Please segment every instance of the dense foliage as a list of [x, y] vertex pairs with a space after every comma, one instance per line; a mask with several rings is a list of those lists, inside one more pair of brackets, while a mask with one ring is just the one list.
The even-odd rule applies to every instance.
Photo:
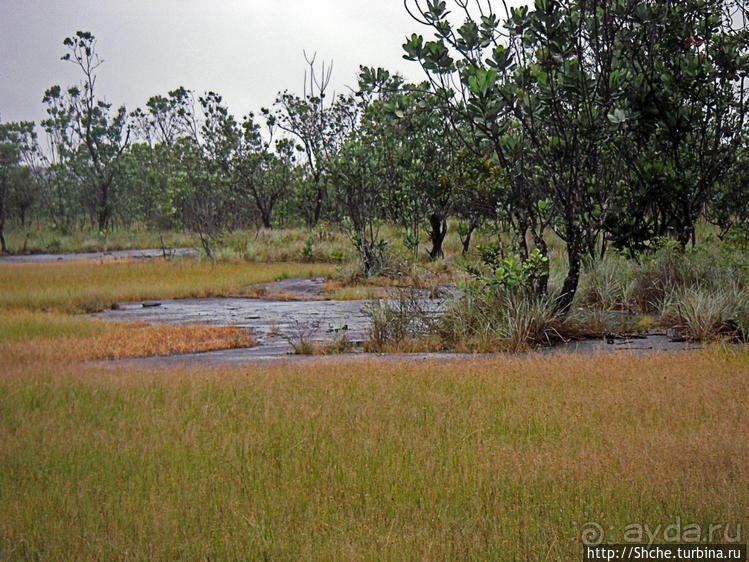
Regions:
[[[415, 33], [404, 43], [405, 57], [422, 65], [427, 81], [412, 85], [384, 70], [362, 67], [357, 91], [348, 96], [329, 93], [330, 70], [309, 57], [304, 93], [281, 92], [271, 108], [236, 119], [214, 91], [199, 95], [182, 87], [149, 99], [144, 107], [128, 113], [123, 106], [115, 110], [96, 90], [96, 72], [101, 63], [94, 35], [82, 31], [64, 40], [64, 60], [79, 67], [81, 83], [66, 89], [53, 85], [43, 95], [49, 117], [40, 124], [47, 142], [40, 143], [34, 123], [0, 124], [0, 243], [6, 221], [24, 228], [40, 222], [63, 231], [82, 227], [103, 230], [140, 224], [156, 229], [185, 229], [198, 233], [209, 255], [215, 239], [234, 229], [328, 222], [348, 232], [368, 275], [382, 268], [388, 249], [378, 230], [383, 223], [399, 224], [406, 231], [404, 243], [416, 256], [423, 241], [431, 259], [442, 257], [448, 218], [455, 218], [465, 251], [469, 250], [472, 232], [480, 226], [511, 234], [515, 242], [481, 250], [522, 265], [548, 256], [547, 235], [553, 231], [566, 243], [567, 271], [556, 302], [566, 312], [575, 294], [584, 260], [602, 258], [611, 245], [634, 256], [657, 246], [668, 236], [683, 247], [695, 241], [695, 223], [703, 218], [716, 224], [722, 235], [745, 228], [749, 212], [746, 92], [749, 69], [748, 8], [739, 0], [536, 0], [535, 5], [496, 12], [488, 1], [409, 0], [405, 5], [416, 22], [433, 33], [431, 40]], [[530, 279], [530, 292], [542, 298], [549, 293], [547, 270]]]

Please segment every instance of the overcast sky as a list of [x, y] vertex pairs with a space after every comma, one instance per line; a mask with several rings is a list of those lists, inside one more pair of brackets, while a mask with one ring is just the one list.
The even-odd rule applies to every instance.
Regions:
[[97, 92], [113, 105], [143, 106], [150, 95], [163, 94], [180, 85], [200, 93], [210, 89], [222, 94], [231, 111], [238, 116], [272, 104], [278, 91], [286, 89], [301, 93], [305, 64], [302, 50], [317, 54], [318, 60], [333, 61], [333, 82], [337, 92], [345, 91], [345, 85], [355, 86], [358, 65], [379, 66], [399, 71], [412, 81], [424, 79], [417, 64], [402, 60], [402, 44], [407, 34], [427, 31], [411, 20], [399, 0], [0, 0], [0, 120], [7, 121], [44, 119], [43, 92], [51, 85], [71, 86], [79, 81], [75, 66], [59, 59], [66, 52], [61, 41], [78, 30], [90, 31], [96, 36], [98, 52], [105, 62], [98, 71]]

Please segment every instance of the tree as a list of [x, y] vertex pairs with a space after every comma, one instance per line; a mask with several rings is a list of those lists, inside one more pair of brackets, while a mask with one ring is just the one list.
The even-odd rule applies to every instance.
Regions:
[[615, 244], [634, 251], [646, 248], [655, 237], [672, 236], [683, 246], [695, 240], [695, 225], [709, 203], [729, 184], [727, 175], [734, 171], [745, 142], [746, 82], [749, 69], [749, 31], [746, 26], [747, 7], [731, 0], [687, 1], [678, 2], [638, 2], [621, 22], [622, 59], [630, 79], [626, 82], [623, 108], [627, 117], [620, 125], [622, 132], [616, 149], [630, 169], [630, 180], [608, 224]]
[[303, 96], [299, 97], [286, 91], [279, 93], [274, 105], [274, 111], [264, 110], [269, 126], [278, 127], [296, 139], [304, 156], [309, 174], [312, 206], [307, 220], [312, 226], [320, 220], [327, 197], [326, 178], [325, 174], [329, 160], [337, 151], [346, 137], [356, 127], [357, 113], [353, 98], [341, 95], [337, 97], [328, 92], [333, 65], [326, 67], [323, 62], [319, 74], [315, 67], [316, 54], [310, 58], [305, 54], [305, 59], [308, 65], [305, 75]]
[[415, 249], [418, 243], [418, 235], [422, 225], [426, 225], [431, 243], [430, 257], [435, 260], [443, 255], [442, 245], [447, 232], [447, 218], [452, 208], [454, 186], [447, 182], [445, 173], [454, 158], [457, 148], [442, 108], [429, 88], [428, 83], [417, 84], [404, 84], [401, 78], [382, 69], [362, 67], [359, 80], [363, 111], [361, 127], [377, 130], [389, 141], [389, 156], [383, 164], [389, 178], [385, 184], [391, 216], [407, 228], [407, 236]]
[[386, 243], [380, 236], [381, 217], [384, 199], [386, 177], [382, 172], [387, 156], [386, 139], [381, 136], [373, 137], [362, 131], [356, 131], [344, 144], [330, 165], [333, 188], [336, 198], [344, 213], [344, 225], [358, 254], [364, 269], [365, 276], [369, 276], [377, 272], [383, 264]]
[[254, 153], [247, 154], [237, 163], [237, 171], [242, 179], [243, 186], [255, 206], [262, 226], [266, 228], [272, 228], [274, 214], [277, 204], [287, 196], [289, 192], [295, 160], [294, 143], [288, 139], [277, 139], [274, 145], [274, 152], [269, 149], [272, 141], [268, 141]]
[[[595, 255], [598, 240], [605, 250], [604, 228], [611, 213], [625, 206], [631, 171], [638, 171], [624, 149], [640, 150], [633, 130], [663, 131], [650, 139], [662, 139], [663, 145], [650, 154], [664, 150], [673, 132], [683, 161], [685, 145], [702, 151], [710, 160], [715, 150], [727, 156], [732, 150], [720, 150], [726, 133], [699, 125], [706, 111], [714, 121], [718, 107], [711, 100], [700, 105], [699, 99], [715, 88], [726, 91], [727, 69], [742, 69], [740, 52], [726, 39], [720, 43], [727, 60], [722, 71], [702, 73], [706, 80], [696, 79], [699, 89], [673, 87], [669, 48], [647, 48], [640, 29], [647, 29], [658, 44], [687, 40], [675, 23], [685, 18], [715, 24], [715, 15], [699, 19], [695, 13], [727, 4], [719, 0], [679, 3], [638, 0], [536, 0], [533, 11], [525, 7], [508, 10], [503, 29], [490, 4], [456, 1], [464, 23], [455, 25], [444, 1], [428, 1], [425, 6], [415, 0], [412, 16], [435, 31], [435, 40], [426, 42], [414, 33], [404, 46], [408, 58], [419, 61], [445, 103], [465, 121], [469, 147], [491, 146], [496, 160], [507, 173], [512, 190], [507, 213], [516, 226], [522, 257], [529, 255], [523, 247], [527, 230], [543, 255], [547, 254], [543, 233], [548, 225], [566, 242], [568, 269], [558, 301], [559, 310], [568, 311], [577, 287], [583, 254]], [[659, 115], [640, 110], [634, 105], [631, 84], [642, 84], [633, 65], [642, 51], [655, 84], [665, 89]], [[681, 207], [690, 225], [702, 206], [689, 196]], [[700, 179], [692, 174], [698, 199], [716, 177], [712, 172]], [[699, 130], [686, 145], [681, 140], [690, 123]], [[662, 9], [675, 18], [671, 27], [660, 25]], [[697, 67], [682, 70], [688, 85]], [[724, 127], [732, 117], [722, 119], [721, 131], [734, 130], [735, 123]], [[677, 116], [684, 107], [690, 107], [682, 122]], [[694, 65], [712, 63], [697, 55]], [[540, 279], [539, 292], [545, 292], [546, 279]], [[678, 129], [669, 126], [669, 119], [676, 121]], [[682, 174], [679, 185], [689, 179]]]
[[193, 92], [180, 86], [165, 95], [156, 95], [149, 98], [144, 109], [138, 108], [130, 114], [134, 139], [141, 141], [130, 145], [121, 166], [123, 179], [128, 187], [136, 213], [146, 224], [160, 228], [179, 226], [180, 221], [172, 209], [173, 195], [170, 191], [170, 181], [177, 173], [179, 159], [175, 153], [175, 145], [182, 139], [199, 145], [200, 126], [199, 117]]
[[110, 104], [98, 98], [96, 91], [96, 71], [103, 62], [97, 54], [95, 37], [89, 32], [78, 31], [73, 37], [66, 38], [63, 43], [69, 50], [61, 59], [76, 64], [83, 76], [80, 86], [71, 87], [64, 93], [58, 85], [47, 90], [43, 100], [47, 105], [50, 118], [44, 123], [59, 144], [56, 148], [63, 156], [60, 161], [70, 166], [70, 170], [79, 180], [84, 188], [82, 194], [84, 203], [94, 217], [99, 230], [105, 230], [111, 218], [116, 198], [118, 164], [129, 143], [128, 117], [124, 106], [112, 113]]
[[183, 137], [198, 138], [199, 130], [195, 110], [195, 102], [193, 92], [183, 87], [179, 87], [167, 93], [167, 97], [160, 95], [153, 96], [147, 101], [145, 111], [138, 108], [131, 114], [135, 129], [150, 146], [161, 144], [171, 147], [177, 139]]
[[9, 205], [12, 199], [21, 200], [28, 200], [28, 193], [33, 188], [34, 180], [32, 176], [33, 168], [37, 163], [38, 146], [33, 122], [12, 122], [10, 123], [0, 123], [0, 251], [4, 254], [8, 251], [4, 234], [4, 228], [8, 215]]
[[[546, 255], [543, 229], [547, 224], [537, 209], [542, 201], [551, 200], [558, 221], [551, 224], [566, 243], [569, 268], [558, 301], [560, 310], [566, 311], [572, 302], [579, 278], [584, 245], [601, 228], [616, 185], [605, 157], [606, 143], [613, 127], [607, 116], [614, 111], [618, 93], [616, 82], [609, 79], [615, 56], [615, 20], [607, 1], [576, 2], [572, 1], [538, 0], [533, 11], [523, 8], [513, 9], [505, 25], [507, 32], [503, 42], [498, 19], [493, 12], [485, 13], [477, 1], [478, 16], [471, 13], [468, 2], [461, 2], [466, 20], [460, 27], [454, 28], [448, 17], [445, 2], [428, 2], [428, 8], [420, 11], [422, 21], [436, 30], [437, 40], [424, 44], [421, 36], [413, 36], [405, 46], [408, 55], [437, 76], [456, 75], [461, 85], [462, 98], [451, 102], [465, 116], [479, 135], [494, 147], [495, 156], [518, 185], [528, 184], [532, 189], [522, 191], [512, 207], [523, 239], [527, 228], [532, 230], [537, 247]], [[520, 147], [529, 153], [531, 157], [519, 171], [511, 158]], [[546, 279], [540, 279], [540, 291], [545, 292]]]
[[499, 220], [498, 211], [504, 198], [508, 185], [506, 175], [500, 167], [493, 163], [488, 156], [477, 156], [468, 150], [460, 150], [446, 173], [446, 181], [455, 186], [453, 192], [453, 211], [461, 220], [458, 226], [458, 231], [462, 244], [462, 252], [464, 256], [468, 251], [474, 230], [485, 221], [495, 221]]

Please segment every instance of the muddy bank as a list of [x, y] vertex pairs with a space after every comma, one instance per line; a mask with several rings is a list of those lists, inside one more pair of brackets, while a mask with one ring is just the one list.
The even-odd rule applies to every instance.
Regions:
[[146, 260], [165, 257], [171, 258], [198, 257], [198, 252], [192, 248], [174, 248], [165, 250], [159, 249], [140, 249], [94, 252], [67, 253], [55, 254], [36, 254], [20, 255], [0, 256], [0, 265], [6, 263], [10, 264], [17, 263], [45, 263], [64, 262], [81, 260], [102, 261], [120, 261], [141, 259]]

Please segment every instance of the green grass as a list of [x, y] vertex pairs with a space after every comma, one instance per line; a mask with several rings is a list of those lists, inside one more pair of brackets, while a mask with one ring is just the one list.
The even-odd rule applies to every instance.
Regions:
[[538, 358], [452, 363], [304, 363], [212, 371], [79, 368], [73, 370], [50, 365], [2, 369], [0, 388], [0, 558], [299, 559], [427, 559], [580, 560], [582, 525], [591, 520], [606, 528], [610, 542], [618, 542], [627, 524], [669, 525], [678, 517], [683, 523], [749, 525], [749, 421], [749, 353], [713, 350], [675, 355]]
[[5, 310], [0, 317], [0, 342], [20, 342], [35, 339], [47, 340], [64, 337], [87, 337], [102, 333], [106, 329], [106, 324], [89, 318], [60, 313], [45, 313], [22, 310]]
[[196, 235], [171, 231], [162, 233], [141, 228], [136, 228], [124, 230], [115, 230], [106, 233], [90, 230], [80, 230], [65, 234], [53, 229], [39, 226], [25, 230], [10, 228], [6, 233], [6, 239], [9, 250], [14, 253], [22, 253], [26, 244], [25, 251], [32, 253], [51, 253], [107, 251], [152, 248], [161, 248], [162, 238], [166, 247], [197, 247], [200, 243]]
[[[218, 258], [236, 258], [255, 262], [282, 261], [353, 262], [356, 258], [354, 248], [345, 233], [335, 226], [322, 222], [312, 230], [304, 228], [282, 228], [251, 230], [239, 230], [225, 235], [217, 242], [214, 252]], [[65, 234], [50, 228], [38, 226], [24, 230], [12, 226], [6, 230], [6, 239], [10, 252], [22, 253], [26, 242], [26, 253], [51, 253], [105, 251], [147, 248], [160, 248], [162, 237], [166, 247], [191, 247], [203, 252], [198, 235], [172, 231], [160, 233], [142, 228], [116, 229], [106, 233], [89, 230], [80, 230]], [[411, 255], [403, 243], [404, 229], [391, 225], [384, 225], [382, 232], [392, 251], [403, 257]], [[457, 223], [452, 220], [443, 247], [447, 256], [459, 256], [462, 248], [457, 232]], [[429, 246], [427, 233], [422, 233], [422, 242], [419, 248], [419, 261], [426, 261]], [[491, 241], [495, 236], [476, 231], [471, 247]]]
[[117, 302], [138, 300], [210, 296], [221, 296], [252, 293], [251, 285], [287, 277], [332, 275], [336, 266], [329, 264], [297, 264], [291, 263], [253, 264], [237, 261], [210, 262], [185, 259], [171, 262], [162, 260], [143, 262], [105, 263], [77, 262], [42, 264], [0, 265], [0, 308], [21, 308], [35, 310], [56, 310], [68, 312], [94, 311], [106, 308]]

